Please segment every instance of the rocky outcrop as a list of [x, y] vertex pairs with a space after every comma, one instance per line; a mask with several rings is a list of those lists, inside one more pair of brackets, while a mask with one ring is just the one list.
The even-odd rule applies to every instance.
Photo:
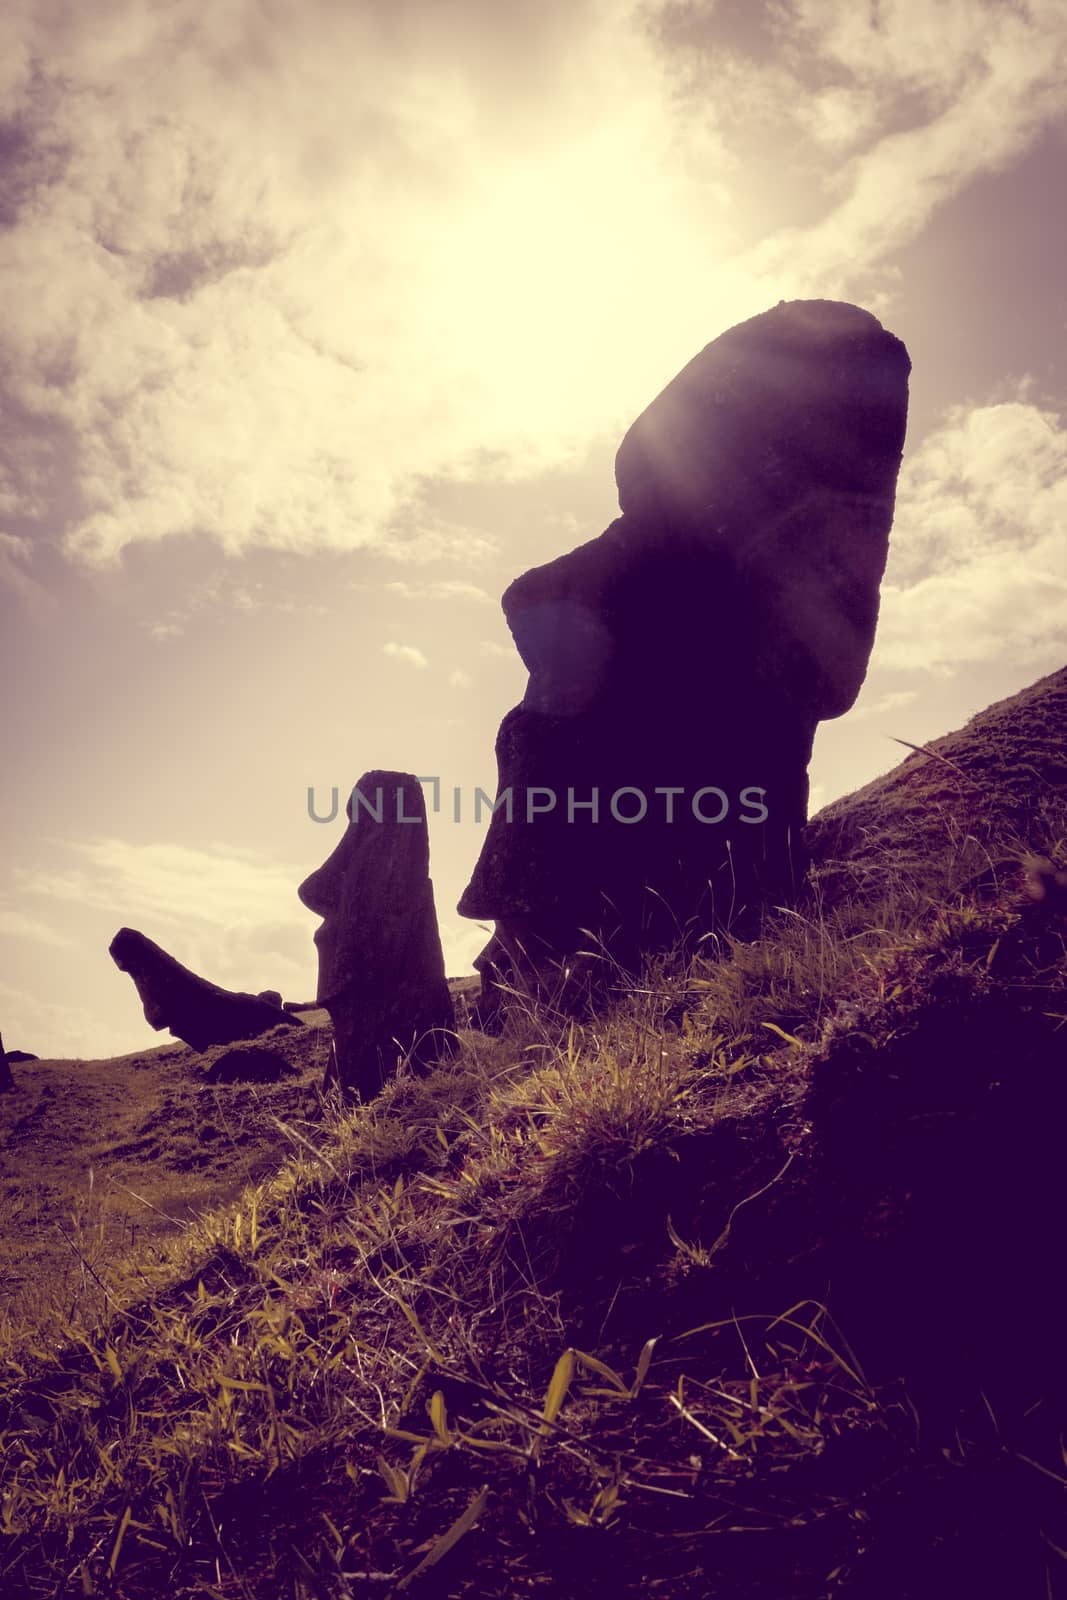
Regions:
[[618, 451], [616, 471], [622, 515], [601, 536], [516, 580], [503, 596], [504, 613], [530, 677], [523, 702], [505, 717], [498, 736], [498, 807], [459, 912], [498, 924], [487, 966], [540, 972], [594, 942], [628, 966], [647, 948], [757, 917], [764, 903], [793, 898], [806, 869], [800, 836], [807, 816], [807, 766], [817, 723], [847, 711], [862, 684], [874, 634], [905, 429], [909, 360], [903, 344], [856, 306], [815, 301], [786, 303], [725, 333], [682, 370], [630, 429]]
[[136, 929], [120, 928], [108, 950], [119, 969], [131, 976], [142, 1001], [146, 1020], [157, 1031], [168, 1028], [176, 1037], [200, 1052], [216, 1045], [252, 1038], [280, 1025], [303, 1026], [298, 1019], [249, 993], [228, 991], [195, 974]]
[[335, 1033], [335, 1059], [327, 1073], [326, 1087], [336, 1083], [346, 1095], [367, 1100], [376, 1094], [404, 1057], [424, 1065], [454, 1048], [454, 1013], [444, 969], [429, 870], [429, 846], [424, 799], [417, 777], [397, 772], [371, 771], [360, 778], [348, 803], [349, 827], [329, 859], [298, 888], [301, 902], [324, 919], [314, 938], [319, 954], [318, 1004], [328, 1009]]
[[15, 1089], [14, 1080], [4, 1050], [2, 1036], [0, 1034], [0, 1093]]

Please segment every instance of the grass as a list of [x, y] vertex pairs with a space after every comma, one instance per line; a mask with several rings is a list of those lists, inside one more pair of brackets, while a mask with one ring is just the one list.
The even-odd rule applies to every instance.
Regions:
[[[874, 1405], [864, 1383], [823, 1334], [824, 1313], [810, 1306], [768, 1326], [707, 1328], [670, 1350], [651, 1333], [628, 1367], [569, 1345], [556, 1294], [542, 1285], [520, 1238], [535, 1210], [563, 1211], [604, 1176], [624, 1182], [642, 1156], [712, 1111], [709, 1072], [646, 1049], [635, 1078], [619, 1062], [641, 1031], [641, 1015], [618, 1022], [615, 1048], [578, 1039], [574, 1027], [551, 1053], [540, 1039], [470, 1041], [459, 1069], [393, 1085], [377, 1104], [318, 1130], [316, 1155], [308, 1127], [291, 1129], [297, 1153], [281, 1172], [178, 1239], [150, 1301], [123, 1305], [135, 1285], [116, 1259], [101, 1326], [74, 1333], [58, 1366], [40, 1349], [14, 1361], [4, 1402], [6, 1593], [150, 1593], [184, 1584], [187, 1593], [288, 1593], [405, 1592], [455, 1560], [491, 1505], [498, 1530], [488, 1592], [518, 1593], [554, 1582], [551, 1562], [569, 1566], [569, 1538], [625, 1527], [663, 1539], [671, 1568], [702, 1540], [692, 1512], [702, 1502], [742, 1526], [752, 1485], [822, 1438], [831, 1417], [868, 1416]], [[741, 1350], [749, 1370], [728, 1374]]]
[[225, 1046], [200, 1054], [175, 1044], [106, 1061], [39, 1061], [14, 1068], [15, 1089], [3, 1097], [4, 1141], [0, 1153], [0, 1190], [6, 1221], [0, 1240], [0, 1356], [34, 1327], [84, 1312], [91, 1322], [104, 1297], [97, 1273], [114, 1259], [135, 1254], [151, 1259], [159, 1242], [194, 1225], [201, 1214], [235, 1198], [248, 1183], [271, 1172], [284, 1145], [270, 1117], [301, 1115], [314, 1099], [329, 1046], [326, 1013], [311, 1011], [304, 1030], [282, 1029], [271, 1039], [289, 1058], [292, 1074], [274, 1085], [213, 1083], [212, 1068]]
[[[169, 1123], [145, 1091], [127, 1126], [90, 1146], [70, 1116], [62, 1196], [8, 1223], [7, 1262], [30, 1240], [36, 1292], [8, 1302], [0, 1386], [0, 1593], [12, 1599], [78, 1596], [338, 1600], [371, 1595], [765, 1597], [1049, 1596], [1063, 1592], [1066, 1391], [1056, 1330], [1063, 1212], [1058, 1154], [1067, 1060], [1067, 964], [1063, 925], [1021, 899], [1019, 860], [1034, 843], [1067, 861], [1067, 816], [1046, 804], [1038, 836], [949, 829], [922, 870], [885, 872], [876, 896], [871, 859], [817, 861], [808, 902], [770, 916], [759, 939], [721, 939], [697, 957], [662, 956], [583, 1021], [541, 1003], [517, 1006], [498, 1037], [463, 1029], [456, 1059], [420, 1076], [403, 1069], [372, 1104], [346, 1111], [311, 1088], [325, 1030], [307, 1029], [307, 1076], [269, 1090], [217, 1085], [211, 1111], [191, 1052], [157, 1051], [158, 1067], [109, 1065], [167, 1102]], [[152, 1202], [118, 1220], [100, 1205], [107, 1185]], [[195, 1117], [219, 1128], [208, 1165], [181, 1164], [205, 1147]], [[41, 1230], [67, 1207], [69, 1240], [42, 1247]]]

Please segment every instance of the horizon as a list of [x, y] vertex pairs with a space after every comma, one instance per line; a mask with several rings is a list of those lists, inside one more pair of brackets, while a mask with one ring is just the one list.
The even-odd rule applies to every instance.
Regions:
[[305, 799], [377, 769], [438, 775], [443, 803], [430, 817], [431, 874], [448, 975], [462, 977], [489, 935], [454, 911], [489, 822], [451, 818], [451, 791], [496, 793], [494, 735], [527, 680], [498, 603], [510, 581], [599, 534], [618, 514], [612, 460], [625, 430], [676, 372], [722, 331], [784, 299], [842, 298], [867, 308], [908, 346], [912, 364], [908, 430], [874, 652], [857, 705], [819, 728], [811, 769], [811, 814], [897, 765], [904, 756], [1067, 661], [1066, 214], [1056, 203], [1067, 153], [1067, 5], [896, 1], [862, 16], [841, 0], [643, 6], [616, 0], [500, 12], [476, 0], [346, 8], [319, 0], [285, 17], [244, 2], [210, 17], [183, 0], [160, 10], [132, 0], [61, 18], [21, 0], [0, 21], [0, 205], [5, 316], [0, 334], [0, 639], [7, 692], [0, 802], [6, 848], [0, 888], [0, 1027], [7, 1049], [95, 1059], [164, 1044], [107, 952], [117, 927], [134, 926], [212, 984], [304, 1002], [316, 994], [315, 918], [299, 904], [296, 888], [332, 851], [343, 824], [313, 822]]

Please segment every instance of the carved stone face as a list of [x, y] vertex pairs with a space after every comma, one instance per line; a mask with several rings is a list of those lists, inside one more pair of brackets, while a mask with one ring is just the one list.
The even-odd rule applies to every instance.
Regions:
[[[817, 723], [849, 710], [864, 679], [875, 630], [907, 413], [908, 351], [870, 313], [844, 303], [785, 302], [721, 335], [678, 374], [627, 431], [615, 459], [621, 515], [599, 536], [515, 579], [502, 598], [505, 617], [530, 676], [523, 702], [504, 717], [497, 739], [498, 796], [510, 795], [523, 823], [496, 809], [459, 914], [497, 922], [494, 963], [536, 978], [603, 939], [613, 959], [631, 967], [643, 951], [729, 926], [757, 928], [763, 905], [789, 903], [803, 877], [809, 762]], [[586, 796], [632, 786], [648, 797], [668, 784], [692, 795], [706, 786], [736, 797], [758, 790], [765, 810], [759, 826], [735, 810], [721, 829], [687, 811], [666, 821], [567, 815], [559, 804], [529, 820], [527, 796], [536, 789]]]
[[137, 930], [124, 928], [117, 933], [108, 950], [117, 967], [132, 978], [142, 1003], [146, 1020], [156, 1031], [165, 1028], [200, 1052], [214, 1045], [252, 1038], [281, 1025], [302, 1026], [299, 1019], [282, 1010], [280, 1004], [270, 1004], [254, 994], [225, 990], [184, 967], [172, 956]]
[[362, 776], [345, 806], [349, 825], [331, 855], [298, 887], [301, 903], [324, 919], [313, 938], [319, 955], [318, 1002], [326, 1007], [340, 1000], [375, 962], [376, 909], [383, 900], [395, 913], [396, 901], [428, 875], [428, 846], [423, 795], [417, 780], [401, 774], [373, 771]]
[[453, 1017], [437, 926], [429, 868], [428, 832], [421, 786], [413, 775], [375, 771], [361, 777], [347, 805], [348, 827], [332, 854], [297, 889], [302, 903], [324, 919], [313, 938], [319, 955], [318, 1002], [329, 1011], [333, 1025], [339, 1081], [369, 1099], [393, 1069], [398, 1058], [435, 1030], [452, 1029]]

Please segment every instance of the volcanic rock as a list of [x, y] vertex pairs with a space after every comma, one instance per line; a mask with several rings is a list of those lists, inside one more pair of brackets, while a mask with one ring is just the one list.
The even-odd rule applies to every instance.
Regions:
[[143, 1004], [145, 1018], [156, 1031], [166, 1028], [198, 1052], [215, 1045], [252, 1038], [282, 1024], [301, 1026], [300, 1020], [249, 993], [228, 991], [195, 974], [136, 929], [120, 928], [108, 950], [117, 966], [132, 977]]
[[314, 937], [319, 953], [318, 1004], [328, 1010], [334, 1027], [335, 1055], [325, 1077], [327, 1088], [335, 1081], [347, 1096], [371, 1099], [404, 1058], [425, 1065], [454, 1049], [454, 1013], [445, 973], [429, 869], [429, 841], [422, 790], [416, 776], [373, 770], [361, 777], [348, 802], [348, 828], [331, 856], [297, 890], [302, 903], [325, 919]]
[[497, 921], [489, 969], [498, 976], [502, 946], [512, 970], [539, 971], [594, 945], [629, 966], [642, 950], [757, 919], [762, 905], [793, 899], [806, 871], [800, 835], [807, 816], [807, 768], [817, 723], [848, 710], [862, 685], [874, 634], [906, 420], [909, 359], [904, 345], [861, 308], [831, 301], [787, 302], [724, 333], [684, 368], [632, 426], [619, 448], [615, 469], [623, 514], [599, 537], [514, 581], [502, 598], [505, 616], [530, 677], [522, 703], [505, 716], [497, 739], [498, 804], [460, 914]]

